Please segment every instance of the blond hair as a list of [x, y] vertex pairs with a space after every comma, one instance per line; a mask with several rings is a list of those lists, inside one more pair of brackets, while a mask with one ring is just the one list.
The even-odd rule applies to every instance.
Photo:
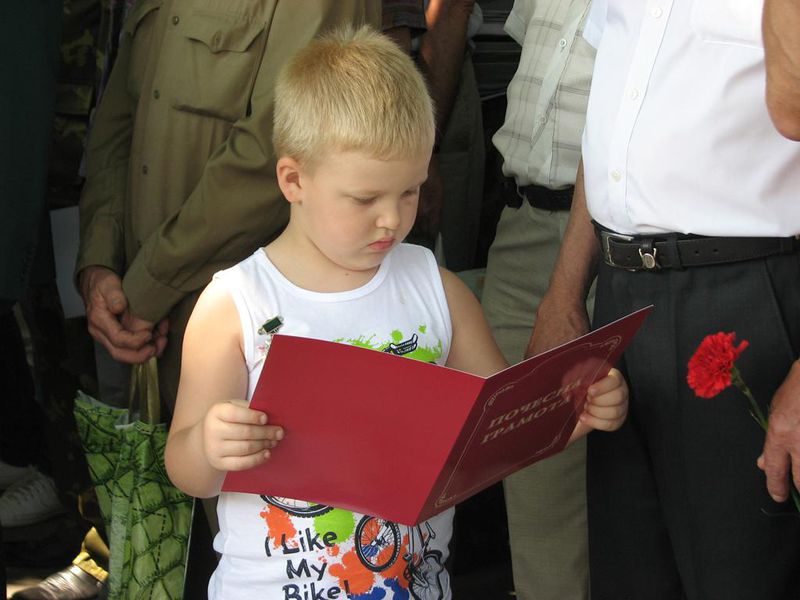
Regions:
[[433, 105], [423, 78], [408, 55], [389, 39], [369, 27], [357, 29], [345, 28], [326, 34], [295, 54], [280, 72], [276, 87], [273, 143], [278, 156], [289, 156], [305, 164], [313, 165], [315, 159], [326, 151], [360, 151], [376, 158], [409, 158], [431, 150], [434, 142], [435, 130]]

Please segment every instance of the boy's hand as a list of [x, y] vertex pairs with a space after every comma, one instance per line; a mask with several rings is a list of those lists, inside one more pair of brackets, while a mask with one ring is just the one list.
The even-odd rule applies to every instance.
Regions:
[[613, 431], [621, 427], [627, 415], [628, 409], [628, 387], [621, 373], [616, 369], [611, 369], [608, 375], [590, 386], [587, 392], [587, 402], [571, 437], [571, 441], [587, 434], [592, 430]]
[[203, 423], [203, 439], [206, 458], [211, 466], [220, 471], [235, 471], [248, 469], [269, 460], [270, 452], [284, 436], [282, 427], [267, 424], [267, 415], [262, 412], [250, 409], [245, 401], [238, 400], [214, 404], [208, 412]]

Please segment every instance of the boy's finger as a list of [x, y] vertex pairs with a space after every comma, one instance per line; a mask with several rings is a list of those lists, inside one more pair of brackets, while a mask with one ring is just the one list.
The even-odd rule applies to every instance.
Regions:
[[223, 457], [220, 461], [221, 470], [233, 471], [237, 471], [249, 469], [263, 463], [270, 457], [270, 450], [261, 450], [259, 451], [245, 456], [227, 457]]
[[594, 430], [607, 431], [612, 431], [618, 428], [620, 424], [615, 421], [611, 421], [595, 417], [587, 413], [583, 413], [580, 418], [580, 422]]
[[237, 422], [238, 423], [229, 423], [223, 433], [223, 438], [229, 440], [268, 440], [279, 441], [283, 439], [284, 433], [282, 427], [270, 425], [269, 426], [259, 425], [254, 425]]
[[602, 406], [627, 405], [627, 391], [623, 388], [617, 388], [608, 392], [595, 396], [587, 396], [586, 403], [597, 406]]
[[622, 418], [626, 413], [624, 405], [599, 406], [588, 402], [584, 409], [584, 413], [596, 418], [606, 420], [616, 420]]
[[259, 425], [264, 425], [268, 422], [268, 418], [265, 413], [249, 408], [247, 401], [238, 399], [230, 400], [221, 411], [220, 417], [225, 421], [232, 423], [241, 423]]
[[284, 437], [285, 433], [282, 427], [273, 425], [264, 427], [267, 433], [267, 437], [265, 439], [271, 440], [276, 442], [282, 440]]
[[587, 393], [590, 397], [595, 397], [600, 396], [613, 390], [624, 386], [624, 381], [620, 372], [616, 369], [611, 368], [607, 376], [594, 383], [588, 388]]
[[263, 454], [264, 451], [275, 447], [278, 442], [273, 440], [235, 440], [227, 442], [222, 450], [222, 458], [228, 458], [243, 457], [255, 454]]

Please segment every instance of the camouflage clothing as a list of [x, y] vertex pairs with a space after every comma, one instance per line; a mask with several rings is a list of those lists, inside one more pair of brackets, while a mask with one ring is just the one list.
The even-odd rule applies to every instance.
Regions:
[[51, 209], [77, 205], [83, 182], [83, 161], [92, 113], [102, 93], [116, 57], [123, 22], [134, 0], [63, 0], [63, 31], [60, 53], [59, 73], [56, 88], [55, 120], [52, 135], [52, 144], [49, 168], [49, 185], [48, 202]]
[[77, 205], [82, 183], [79, 170], [83, 153], [91, 109], [94, 101], [97, 72], [95, 57], [97, 35], [101, 20], [100, 0], [63, 0], [63, 32], [59, 52], [59, 73], [56, 85], [55, 120], [53, 129], [48, 178], [48, 203], [51, 209]]

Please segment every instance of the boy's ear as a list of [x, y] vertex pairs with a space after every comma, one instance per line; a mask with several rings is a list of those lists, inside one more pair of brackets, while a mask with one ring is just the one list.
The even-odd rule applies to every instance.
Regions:
[[286, 199], [291, 203], [301, 202], [303, 197], [303, 190], [301, 172], [301, 167], [297, 160], [285, 156], [278, 159], [276, 166], [276, 171], [278, 183], [281, 190]]

